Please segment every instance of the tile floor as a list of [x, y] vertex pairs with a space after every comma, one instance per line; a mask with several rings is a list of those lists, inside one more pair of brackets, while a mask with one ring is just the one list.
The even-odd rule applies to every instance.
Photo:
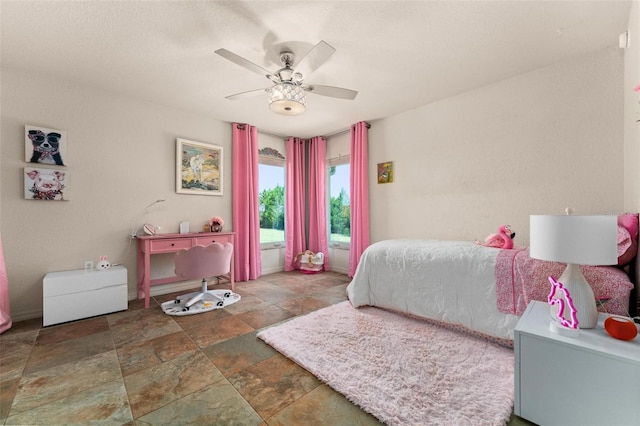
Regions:
[[[197, 315], [179, 317], [164, 315], [158, 304], [177, 296], [173, 294], [154, 297], [150, 308], [145, 310], [141, 301], [131, 301], [126, 311], [44, 328], [40, 319], [21, 322], [0, 336], [0, 424], [12, 425], [39, 424], [55, 425], [64, 424], [163, 425], [167, 424], [232, 425], [361, 425], [378, 424], [377, 420], [319, 381], [315, 377], [255, 337], [257, 330], [347, 299], [345, 289], [349, 281], [345, 275], [330, 272], [314, 275], [283, 272], [264, 276], [254, 281], [236, 283], [236, 292], [242, 295], [242, 300], [225, 308]], [[509, 425], [528, 424], [513, 415]]]

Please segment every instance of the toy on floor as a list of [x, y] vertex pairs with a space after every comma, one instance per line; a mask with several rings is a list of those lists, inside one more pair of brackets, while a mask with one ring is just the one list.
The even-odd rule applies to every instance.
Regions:
[[324, 265], [324, 255], [322, 252], [314, 253], [310, 250], [306, 250], [305, 252], [300, 253], [294, 257], [294, 263], [295, 267], [303, 273], [311, 274], [323, 271]]
[[510, 225], [503, 225], [498, 228], [498, 233], [489, 235], [483, 242], [476, 240], [476, 244], [482, 245], [488, 247], [500, 248], [505, 249], [513, 249], [513, 238], [515, 238], [515, 232], [512, 232]]

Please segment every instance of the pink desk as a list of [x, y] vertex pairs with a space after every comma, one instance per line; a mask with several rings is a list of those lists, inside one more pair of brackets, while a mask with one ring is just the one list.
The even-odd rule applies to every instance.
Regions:
[[[181, 281], [183, 279], [176, 277], [170, 277], [151, 280], [150, 273], [151, 255], [158, 254], [174, 253], [184, 249], [188, 249], [196, 245], [202, 245], [206, 246], [214, 242], [218, 242], [222, 244], [229, 242], [234, 244], [234, 239], [235, 233], [231, 232], [227, 232], [207, 233], [204, 232], [200, 233], [174, 234], [165, 234], [150, 236], [138, 236], [137, 272], [138, 294], [138, 300], [144, 296], [145, 302], [145, 309], [149, 307], [151, 286]], [[231, 263], [231, 269], [229, 277], [232, 291], [234, 290], [234, 256], [232, 256]]]

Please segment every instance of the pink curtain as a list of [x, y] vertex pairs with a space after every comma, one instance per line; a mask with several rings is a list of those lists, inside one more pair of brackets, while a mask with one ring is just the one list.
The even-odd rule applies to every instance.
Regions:
[[308, 249], [315, 253], [320, 252], [325, 253], [324, 266], [325, 271], [329, 269], [327, 223], [326, 186], [326, 139], [322, 137], [314, 137], [309, 142], [309, 181], [308, 196], [309, 212], [308, 216], [309, 220], [309, 240]]
[[0, 333], [1, 333], [11, 328], [12, 322], [10, 315], [10, 306], [9, 295], [8, 280], [4, 258], [1, 237], [0, 238]]
[[256, 279], [261, 275], [260, 234], [258, 192], [259, 185], [258, 172], [258, 140], [256, 127], [245, 124], [232, 123], [232, 190], [233, 225], [236, 233], [235, 238], [234, 265], [236, 281], [244, 281]]
[[351, 128], [350, 157], [350, 195], [351, 232], [348, 276], [353, 277], [358, 265], [362, 252], [370, 245], [369, 214], [368, 173], [368, 124], [364, 122], [355, 123]]
[[285, 143], [286, 149], [285, 212], [285, 263], [284, 267], [285, 271], [291, 271], [295, 269], [294, 264], [295, 256], [299, 253], [306, 250], [305, 227], [305, 148], [304, 141], [298, 138], [290, 137]]

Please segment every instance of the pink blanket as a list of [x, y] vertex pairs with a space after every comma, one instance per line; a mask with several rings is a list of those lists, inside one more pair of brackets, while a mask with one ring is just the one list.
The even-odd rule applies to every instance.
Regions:
[[[496, 288], [498, 309], [504, 313], [522, 315], [531, 300], [546, 301], [550, 288], [548, 277], [559, 278], [565, 268], [565, 264], [553, 262], [542, 261], [530, 258], [528, 250], [524, 249], [513, 249], [511, 250], [500, 250], [496, 259]], [[581, 269], [585, 277], [592, 287], [596, 298], [610, 298], [603, 307], [599, 307], [599, 311], [628, 316], [629, 298], [633, 285], [625, 272], [618, 267], [598, 266], [582, 266]]]

